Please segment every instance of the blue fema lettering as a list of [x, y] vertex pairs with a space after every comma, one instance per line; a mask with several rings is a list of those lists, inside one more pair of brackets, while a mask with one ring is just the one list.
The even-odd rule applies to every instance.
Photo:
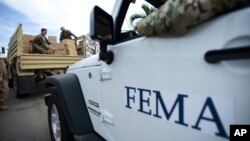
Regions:
[[[176, 99], [170, 111], [168, 110], [162, 97], [160, 91], [155, 90], [151, 91], [152, 90], [139, 88], [125, 86], [126, 92], [126, 101], [127, 101], [125, 106], [126, 108], [133, 109], [132, 103], [134, 106], [137, 100], [139, 103], [139, 107], [136, 107], [137, 111], [158, 118], [162, 119], [162, 115], [159, 114], [159, 109], [161, 108], [164, 114], [166, 119], [169, 120], [171, 117], [177, 106], [178, 104], [178, 113], [179, 117], [178, 120], [175, 120], [175, 123], [188, 127], [188, 123], [185, 123], [184, 106], [184, 100], [188, 98], [188, 95], [180, 94], [178, 94]], [[200, 124], [202, 120], [211, 122], [215, 123], [216, 126], [218, 130], [218, 132], [214, 134], [225, 138], [229, 138], [224, 128], [216, 109], [214, 104], [212, 98], [208, 97], [205, 102], [200, 113], [198, 118], [197, 119], [195, 125], [191, 126], [194, 129], [198, 130], [202, 130], [200, 126], [198, 125]], [[155, 96], [155, 104], [155, 109], [151, 109], [150, 106], [151, 105], [150, 100], [151, 96]], [[207, 109], [209, 109], [212, 116], [213, 117], [205, 117], [204, 114]], [[139, 93], [139, 98], [136, 99], [135, 95]], [[146, 106], [148, 110], [144, 110]], [[139, 91], [138, 93], [136, 92]]]
[[[215, 133], [218, 137], [219, 136], [226, 138], [230, 138], [229, 137], [226, 132], [221, 121], [216, 109], [212, 100], [212, 98], [208, 97], [206, 100], [201, 112], [198, 118], [196, 124], [191, 127], [198, 130], [202, 130], [201, 129], [199, 126], [200, 121], [203, 120], [211, 122], [214, 122], [216, 124], [218, 131], [219, 132]], [[206, 117], [204, 117], [204, 114], [206, 109], [209, 109], [212, 115], [212, 118]]]
[[143, 107], [145, 106], [142, 104], [146, 103], [149, 108], [150, 106], [150, 104], [149, 97], [146, 99], [144, 99], [145, 95], [148, 94], [148, 96], [152, 96], [151, 95], [151, 90], [138, 88], [137, 90], [139, 90], [139, 100], [140, 98], [139, 102], [140, 100], [139, 104], [140, 102], [140, 106], [138, 110], [138, 111], [146, 114], [151, 115], [151, 110], [147, 111], [145, 111]]
[[156, 111], [154, 115], [152, 115], [158, 118], [162, 118], [161, 117], [159, 114], [159, 104], [160, 104], [162, 108], [167, 120], [169, 120], [177, 104], [179, 104], [179, 120], [177, 121], [175, 121], [175, 123], [180, 124], [184, 126], [188, 126], [188, 124], [184, 122], [184, 98], [185, 98], [189, 97], [187, 95], [179, 94], [178, 94], [175, 102], [173, 106], [170, 111], [169, 113], [161, 96], [161, 95], [160, 91], [153, 91], [156, 95], [156, 108], [155, 112]]
[[[184, 122], [184, 98], [185, 98], [189, 97], [187, 95], [179, 94], [178, 95], [176, 100], [169, 113], [161, 96], [161, 95], [160, 91], [153, 91], [154, 95], [155, 93], [156, 101], [156, 107], [155, 112], [153, 115], [153, 116], [158, 118], [162, 118], [161, 114], [160, 116], [159, 113], [159, 107], [161, 107], [167, 120], [169, 120], [175, 109], [178, 104], [179, 106], [179, 119], [175, 121], [175, 123], [180, 124], [184, 126], [188, 126], [188, 124]], [[128, 108], [132, 109], [131, 104], [131, 99], [134, 104], [135, 102], [135, 98], [136, 90], [140, 91], [139, 92], [139, 107], [138, 111], [145, 114], [152, 115], [152, 110], [150, 109], [147, 111], [143, 108], [146, 107], [146, 106], [150, 108], [150, 102], [151, 90], [139, 88], [129, 87], [126, 86], [127, 98], [127, 102], [125, 106], [127, 108]], [[134, 92], [132, 96], [130, 92]]]
[[130, 90], [133, 90], [135, 94], [136, 90], [136, 88], [132, 87], [126, 87], [125, 85], [125, 87], [127, 90], [127, 104], [124, 106], [131, 109], [133, 108], [130, 106], [130, 99], [134, 100], [133, 101], [134, 104], [135, 102], [135, 96], [134, 94], [131, 98], [130, 95]]

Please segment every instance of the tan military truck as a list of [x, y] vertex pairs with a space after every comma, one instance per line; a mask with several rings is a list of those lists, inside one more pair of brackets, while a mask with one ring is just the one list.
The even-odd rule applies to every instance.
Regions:
[[16, 97], [19, 98], [31, 93], [37, 92], [41, 90], [43, 84], [43, 80], [48, 76], [64, 73], [68, 66], [86, 57], [86, 48], [80, 47], [76, 47], [76, 44], [74, 40], [63, 40], [62, 43], [56, 43], [56, 36], [48, 36], [51, 43], [50, 47], [55, 49], [54, 54], [36, 54], [32, 52], [32, 41], [35, 36], [31, 35], [23, 34], [22, 24], [19, 25], [15, 32], [11, 38], [9, 43], [8, 60], [8, 71], [10, 83], [8, 83], [14, 87]]

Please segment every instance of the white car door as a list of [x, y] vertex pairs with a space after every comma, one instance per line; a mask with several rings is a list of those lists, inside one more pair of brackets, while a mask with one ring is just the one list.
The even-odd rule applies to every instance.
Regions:
[[[176, 37], [167, 37], [163, 36], [155, 37], [142, 37], [120, 43], [108, 47], [114, 52], [115, 58], [111, 65], [102, 64], [102, 83], [103, 123], [109, 135], [108, 140], [125, 141], [158, 141], [169, 140], [174, 141], [187, 140], [220, 141], [229, 140], [229, 129], [231, 124], [250, 124], [249, 100], [250, 98], [250, 60], [223, 60], [216, 63], [208, 63], [204, 58], [206, 53], [212, 50], [221, 50], [229, 48], [238, 48], [250, 45], [250, 8], [238, 11], [217, 18], [194, 28], [187, 35]], [[224, 54], [219, 52], [219, 56]]]

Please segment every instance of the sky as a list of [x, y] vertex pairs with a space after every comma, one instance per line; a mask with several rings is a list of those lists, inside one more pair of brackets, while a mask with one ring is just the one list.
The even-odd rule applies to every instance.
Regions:
[[[71, 30], [76, 36], [86, 35], [89, 31], [89, 26], [90, 12], [95, 5], [101, 6], [100, 7], [110, 14], [112, 13], [113, 7], [115, 3], [115, 0], [54, 0], [0, 0], [0, 32], [1, 30], [0, 39], [0, 47], [4, 46], [7, 48], [10, 37], [12, 36], [17, 27], [20, 22], [23, 28], [23, 34], [27, 34], [36, 35], [40, 33], [41, 28], [48, 28], [48, 36], [57, 36], [58, 39], [61, 31], [59, 27], [63, 26], [67, 29]], [[139, 0], [139, 4], [137, 6], [131, 6], [130, 11], [135, 12], [141, 7], [142, 0]], [[128, 29], [132, 27], [127, 26]]]
[[20, 22], [23, 27], [23, 34], [29, 34], [36, 35], [40, 33], [40, 29], [44, 27], [48, 29], [48, 36], [59, 36], [60, 32], [60, 27], [63, 26], [67, 29], [71, 30], [75, 35], [80, 36], [89, 32], [89, 23], [90, 13], [94, 5], [98, 5], [106, 11], [111, 14], [115, 0], [105, 0], [105, 2], [102, 0], [0, 0], [0, 32], [1, 30], [0, 39], [0, 47], [4, 46], [7, 47], [8, 45], [9, 39], [13, 34], [17, 27]]

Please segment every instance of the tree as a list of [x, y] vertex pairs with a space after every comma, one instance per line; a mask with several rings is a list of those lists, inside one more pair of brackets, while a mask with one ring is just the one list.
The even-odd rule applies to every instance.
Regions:
[[136, 13], [130, 16], [130, 22], [133, 27], [134, 27], [135, 23], [133, 23], [137, 20], [140, 20], [151, 14], [155, 9], [156, 8], [150, 7], [146, 4], [144, 4], [140, 7], [143, 9], [144, 13]]
[[99, 43], [96, 41], [91, 39], [90, 35], [88, 33], [86, 36], [87, 53], [87, 56], [89, 56], [99, 53]]

